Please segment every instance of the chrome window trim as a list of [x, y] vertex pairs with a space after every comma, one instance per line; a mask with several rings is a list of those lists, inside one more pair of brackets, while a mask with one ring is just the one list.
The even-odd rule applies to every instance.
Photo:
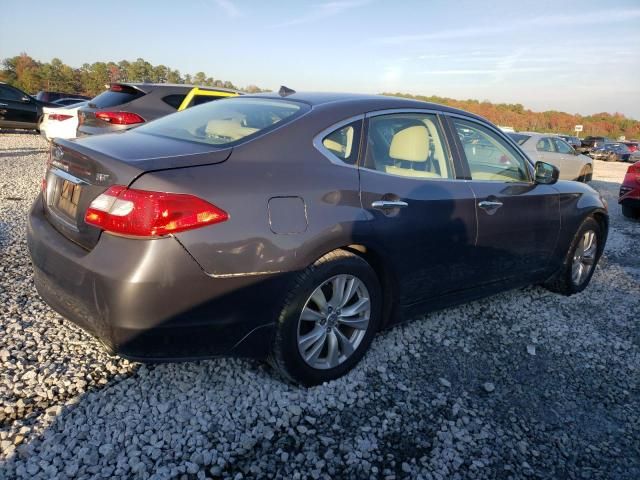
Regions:
[[360, 149], [364, 125], [361, 123], [360, 137], [357, 143], [358, 153], [356, 161], [353, 165], [347, 163], [332, 152], [323, 145], [323, 141], [325, 137], [339, 129], [350, 124], [358, 121], [363, 122], [365, 118], [365, 114], [360, 114], [348, 118], [333, 124], [315, 135], [312, 142], [314, 147], [333, 164], [343, 167], [358, 169], [358, 160], [361, 154]]
[[89, 183], [84, 180], [74, 176], [58, 168], [54, 167], [50, 169], [50, 173], [55, 175], [61, 178], [77, 185], [89, 185]]
[[[524, 153], [520, 146], [503, 132], [487, 121], [482, 121], [468, 116], [450, 112], [443, 112], [443, 114], [451, 117], [458, 118], [480, 125], [495, 133], [513, 147], [516, 153], [528, 166], [529, 181], [503, 182], [499, 180], [481, 180], [484, 182], [510, 183], [531, 184], [535, 184], [534, 166], [531, 159]], [[471, 181], [479, 181], [472, 178]], [[465, 156], [465, 161], [468, 161]]]
[[367, 120], [371, 118], [380, 116], [406, 113], [411, 114], [417, 113], [434, 115], [440, 128], [444, 143], [446, 147], [450, 170], [454, 173], [454, 177], [428, 178], [411, 177], [393, 174], [373, 169], [367, 168], [362, 165], [361, 169], [378, 174], [391, 176], [397, 178], [412, 179], [422, 181], [462, 181], [467, 180], [456, 178], [457, 174], [456, 167], [450, 143], [444, 126], [441, 121], [439, 115], [446, 113], [439, 110], [429, 109], [407, 108], [405, 109], [395, 109], [379, 110], [368, 112], [364, 115]]

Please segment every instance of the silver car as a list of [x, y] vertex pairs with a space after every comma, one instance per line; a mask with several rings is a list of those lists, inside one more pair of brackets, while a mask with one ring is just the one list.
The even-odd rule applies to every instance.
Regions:
[[592, 159], [577, 152], [571, 145], [561, 138], [553, 135], [529, 132], [507, 133], [524, 150], [534, 163], [537, 161], [542, 161], [556, 166], [560, 171], [560, 178], [564, 180], [575, 180], [583, 182], [588, 182], [592, 180], [593, 168]]

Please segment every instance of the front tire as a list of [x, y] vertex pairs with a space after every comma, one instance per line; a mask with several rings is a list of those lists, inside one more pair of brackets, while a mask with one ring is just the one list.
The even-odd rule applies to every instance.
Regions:
[[301, 273], [286, 299], [279, 317], [270, 362], [281, 375], [290, 381], [307, 386], [315, 385], [341, 377], [353, 368], [365, 354], [380, 324], [382, 308], [380, 284], [374, 271], [365, 260], [353, 253], [343, 250], [336, 250], [325, 255]]
[[588, 284], [592, 276], [603, 249], [603, 233], [599, 223], [592, 217], [588, 217], [583, 222], [573, 238], [560, 270], [543, 285], [551, 291], [569, 296], [584, 290]]

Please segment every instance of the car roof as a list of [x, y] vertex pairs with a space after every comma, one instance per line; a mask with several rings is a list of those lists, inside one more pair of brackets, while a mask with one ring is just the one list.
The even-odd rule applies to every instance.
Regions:
[[276, 91], [248, 95], [244, 95], [243, 98], [267, 98], [283, 100], [290, 100], [302, 102], [308, 104], [313, 107], [331, 104], [338, 105], [345, 105], [358, 106], [363, 112], [370, 111], [393, 109], [429, 109], [458, 114], [469, 117], [473, 117], [486, 122], [486, 119], [472, 113], [440, 104], [400, 97], [369, 94], [341, 93], [331, 92], [298, 92], [284, 96], [279, 95]]
[[109, 85], [116, 85], [129, 86], [148, 93], [152, 90], [159, 88], [183, 88], [187, 90], [190, 90], [194, 88], [198, 88], [202, 90], [208, 90], [235, 93], [241, 93], [237, 90], [218, 87], [206, 86], [190, 84], [162, 83], [129, 82], [113, 82]]

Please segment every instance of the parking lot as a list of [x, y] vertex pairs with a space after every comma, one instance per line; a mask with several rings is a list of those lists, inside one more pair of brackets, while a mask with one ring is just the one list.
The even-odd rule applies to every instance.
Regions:
[[619, 185], [629, 164], [595, 162], [593, 186], [610, 202], [611, 226], [606, 250], [589, 287], [581, 294], [565, 298], [535, 286], [431, 314], [378, 335], [363, 361], [349, 375], [327, 384], [307, 390], [282, 382], [266, 364], [238, 359], [222, 359], [180, 364], [144, 365], [108, 356], [99, 343], [52, 311], [35, 293], [25, 239], [25, 217], [39, 189], [47, 153], [47, 142], [32, 133], [0, 133], [0, 478], [272, 478], [607, 478], [640, 479], [640, 262], [637, 244], [640, 234], [640, 222], [624, 219], [616, 202]]

